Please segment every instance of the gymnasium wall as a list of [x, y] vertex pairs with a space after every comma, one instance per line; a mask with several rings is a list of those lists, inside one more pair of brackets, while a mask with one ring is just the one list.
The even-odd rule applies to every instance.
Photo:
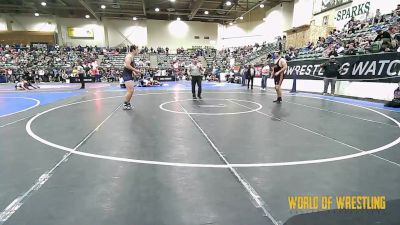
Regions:
[[51, 32], [55, 32], [56, 30], [56, 25], [54, 17], [43, 17], [43, 18], [24, 16], [11, 16], [10, 15], [9, 20], [13, 22], [11, 23], [12, 31], [30, 31]]
[[5, 18], [1, 17], [0, 18], [0, 31], [7, 31], [7, 26]]
[[311, 20], [313, 16], [312, 13], [314, 0], [295, 0], [294, 3], [293, 15], [292, 26], [294, 27], [298, 27], [304, 25], [309, 25]]
[[265, 15], [264, 20], [248, 22], [238, 23], [231, 26], [229, 25], [219, 27], [219, 41], [218, 46], [219, 48], [240, 46], [252, 44], [256, 43], [269, 42], [274, 42], [277, 36], [282, 36], [285, 30], [292, 28], [293, 18], [293, 9], [294, 5], [293, 2], [284, 2], [276, 6], [264, 13]]
[[[267, 39], [265, 29], [266, 29], [265, 24], [262, 20], [257, 22], [248, 22], [235, 24], [231, 26], [227, 26], [223, 25], [218, 26], [218, 48], [220, 49], [224, 48], [229, 47], [241, 46], [254, 44], [256, 42], [261, 43]], [[272, 36], [271, 40], [274, 38]]]
[[[356, 97], [363, 98], [367, 98], [381, 100], [392, 100], [394, 90], [398, 87], [398, 83], [385, 83], [363, 82], [337, 81], [336, 86], [336, 94], [340, 95]], [[297, 91], [309, 92], [318, 93], [322, 93], [323, 91], [324, 84], [322, 80], [297, 80], [296, 84], [297, 88]], [[293, 81], [292, 79], [285, 79], [281, 87], [286, 90], [292, 90]], [[268, 79], [267, 84], [268, 87], [272, 88], [274, 87], [274, 83], [273, 79]], [[254, 85], [261, 86], [261, 78], [255, 78]], [[327, 90], [330, 92], [330, 89]]]
[[[182, 47], [189, 48], [193, 46], [215, 46], [218, 38], [218, 23], [206, 23], [194, 21], [168, 21], [148, 20], [144, 21], [122, 20], [106, 20], [99, 22], [93, 19], [62, 18], [41, 16], [39, 17], [30, 16], [8, 15], [3, 15], [0, 15], [0, 31], [7, 31], [7, 21], [11, 22], [11, 31], [31, 31], [54, 32], [58, 33], [58, 40], [61, 45], [67, 45], [74, 46], [78, 45], [107, 46], [114, 47], [127, 44], [136, 44], [140, 46], [146, 45], [150, 47], [167, 46], [174, 48]], [[68, 36], [67, 27], [82, 28], [90, 30], [94, 33], [93, 38], [72, 38]], [[200, 39], [195, 39], [196, 35]]]
[[[104, 27], [102, 23], [95, 21], [97, 20], [87, 19], [63, 18], [58, 18], [57, 23], [59, 27], [59, 34], [58, 36], [60, 45], [76, 46], [78, 45], [87, 46], [85, 45], [98, 46], [100, 47], [105, 46], [105, 36]], [[81, 28], [90, 29], [93, 33], [95, 38], [72, 38], [68, 36], [67, 29], [68, 27]]]
[[105, 46], [117, 46], [135, 44], [141, 46], [147, 45], [148, 36], [147, 35], [147, 25], [145, 21], [121, 20], [105, 20], [104, 23], [107, 31], [108, 37], [108, 43], [106, 42]]
[[[218, 23], [208, 23], [193, 21], [171, 21], [151, 20], [147, 20], [147, 45], [150, 47], [168, 47], [173, 49], [181, 47], [188, 48], [195, 46], [216, 46], [216, 42], [218, 38]], [[199, 37], [199, 39], [195, 39], [195, 35]], [[209, 37], [209, 39], [205, 39], [205, 37]]]

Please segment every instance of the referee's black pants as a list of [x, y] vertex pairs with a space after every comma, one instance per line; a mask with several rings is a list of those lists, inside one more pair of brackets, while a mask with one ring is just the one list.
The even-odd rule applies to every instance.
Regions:
[[[250, 85], [252, 90], [253, 88], [254, 78], [255, 77], [251, 76], [247, 78], [248, 82], [247, 85], [249, 90], [250, 87]], [[250, 84], [251, 82], [251, 85]]]
[[81, 89], [84, 89], [85, 87], [84, 74], [79, 74], [79, 78], [81, 85]]
[[196, 92], [195, 89], [196, 87], [196, 83], [198, 87], [198, 94], [199, 98], [201, 96], [202, 88], [202, 78], [204, 77], [200, 76], [192, 76], [191, 85], [192, 83], [192, 93], [195, 98], [196, 94], [195, 96]]

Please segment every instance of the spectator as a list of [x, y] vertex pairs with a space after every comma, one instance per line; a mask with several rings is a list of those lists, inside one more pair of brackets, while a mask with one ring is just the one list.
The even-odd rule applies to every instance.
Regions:
[[385, 105], [386, 107], [390, 107], [399, 108], [400, 106], [400, 81], [398, 84], [399, 87], [395, 89], [394, 93], [394, 97], [392, 101], [386, 103]]
[[247, 66], [242, 66], [240, 70], [241, 80], [242, 86], [245, 86], [246, 85], [246, 81], [247, 77], [246, 78], [247, 74]]
[[[255, 74], [255, 70], [254, 66], [250, 64], [247, 71], [247, 83], [248, 81], [247, 86], [249, 90], [250, 87], [250, 85], [252, 90], [253, 89], [253, 85]], [[250, 84], [251, 82], [251, 85]]]
[[382, 18], [381, 14], [380, 9], [377, 9], [375, 15], [374, 19], [374, 23], [379, 23], [380, 22]]
[[327, 95], [327, 90], [330, 83], [331, 87], [331, 95], [334, 95], [335, 93], [335, 88], [336, 80], [339, 74], [340, 66], [340, 64], [338, 63], [333, 55], [331, 55], [329, 61], [321, 66], [324, 70], [324, 88], [323, 95]]
[[374, 41], [386, 41], [390, 40], [391, 42], [391, 36], [389, 32], [388, 31], [378, 30], [377, 33], [378, 34]]
[[[265, 91], [267, 87], [267, 79], [270, 75], [270, 68], [268, 64], [268, 62], [267, 62], [262, 69], [261, 73], [262, 73], [261, 90], [264, 90]], [[271, 55], [270, 55], [266, 58], [269, 59], [271, 58]]]

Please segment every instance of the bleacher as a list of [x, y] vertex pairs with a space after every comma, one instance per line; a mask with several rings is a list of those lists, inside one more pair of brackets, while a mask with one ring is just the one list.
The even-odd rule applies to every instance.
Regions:
[[[120, 54], [116, 55], [108, 55], [104, 60], [106, 68], [107, 67], [111, 67], [121, 69], [125, 66], [124, 65], [125, 54]], [[147, 54], [140, 54], [136, 56], [135, 56], [134, 60], [136, 64], [140, 61], [143, 62], [149, 61], [149, 55]], [[105, 65], [100, 65], [103, 66]]]

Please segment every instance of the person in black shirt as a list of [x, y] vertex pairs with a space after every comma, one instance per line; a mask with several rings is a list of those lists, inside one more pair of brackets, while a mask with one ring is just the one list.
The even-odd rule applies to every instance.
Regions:
[[[251, 89], [253, 89], [253, 85], [255, 74], [255, 69], [253, 65], [249, 65], [248, 67], [247, 74], [246, 76], [248, 81], [246, 82], [248, 82], [247, 84], [248, 90], [251, 87]], [[251, 85], [250, 84], [251, 82]]]
[[391, 41], [391, 36], [389, 32], [388, 31], [378, 30], [377, 32], [378, 34], [374, 41], [383, 41], [385, 39], [390, 39]]
[[400, 82], [398, 83], [399, 87], [395, 89], [394, 93], [394, 97], [392, 101], [386, 103], [385, 106], [388, 107], [400, 108]]
[[326, 95], [329, 84], [331, 85], [331, 95], [334, 95], [335, 93], [335, 86], [338, 75], [340, 75], [339, 71], [341, 66], [340, 65], [336, 60], [334, 56], [332, 55], [327, 63], [326, 63], [321, 66], [324, 70], [324, 90], [323, 95]]

